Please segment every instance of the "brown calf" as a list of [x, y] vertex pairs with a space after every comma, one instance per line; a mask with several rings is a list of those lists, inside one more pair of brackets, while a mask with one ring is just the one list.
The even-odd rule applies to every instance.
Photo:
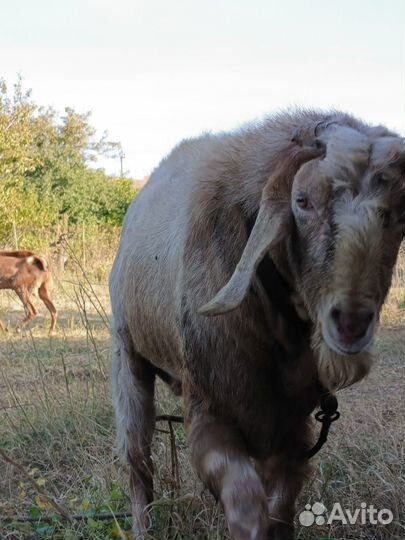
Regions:
[[[10, 289], [14, 290], [21, 300], [27, 315], [20, 325], [24, 326], [39, 314], [31, 301], [32, 294], [37, 293], [51, 314], [50, 334], [54, 333], [57, 317], [57, 310], [50, 297], [49, 292], [51, 281], [51, 273], [45, 259], [29, 251], [0, 251], [0, 289]], [[0, 321], [0, 327], [5, 330], [4, 324]]]

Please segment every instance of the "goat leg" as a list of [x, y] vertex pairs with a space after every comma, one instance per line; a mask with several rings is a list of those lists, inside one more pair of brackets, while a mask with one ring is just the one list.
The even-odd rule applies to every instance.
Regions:
[[295, 503], [304, 482], [307, 478], [310, 468], [308, 461], [296, 461], [290, 458], [279, 456], [275, 456], [265, 460], [256, 460], [256, 469], [262, 480], [266, 493], [268, 504], [268, 511], [270, 522], [270, 529], [269, 540], [293, 540], [294, 536], [294, 528], [293, 521], [295, 513]]
[[262, 483], [251, 462], [241, 439], [232, 426], [223, 423], [209, 414], [203, 414], [200, 409], [195, 415], [191, 412], [191, 422], [187, 423], [192, 461], [202, 481], [210, 490], [216, 498], [220, 500], [224, 509], [232, 539], [237, 540], [267, 540], [268, 522], [265, 493]]
[[154, 396], [154, 388], [155, 374], [149, 363], [142, 356], [135, 352], [129, 333], [121, 329], [114, 330], [115, 351], [112, 368], [112, 386], [117, 427], [117, 447], [119, 453], [129, 466], [130, 470], [130, 491], [132, 502], [133, 524], [133, 531], [134, 539], [143, 540], [147, 538], [147, 531], [150, 526], [150, 521], [147, 508], [153, 498], [153, 466], [151, 456], [151, 444], [155, 423]]

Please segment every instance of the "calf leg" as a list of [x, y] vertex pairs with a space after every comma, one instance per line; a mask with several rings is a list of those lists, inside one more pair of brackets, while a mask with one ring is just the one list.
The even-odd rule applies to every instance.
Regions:
[[192, 461], [202, 481], [222, 504], [226, 515], [231, 535], [233, 540], [267, 540], [268, 521], [265, 492], [259, 477], [252, 465], [241, 438], [233, 427], [223, 423], [209, 414], [198, 411], [198, 413], [191, 412], [187, 427]]
[[18, 288], [14, 290], [19, 297], [22, 303], [26, 313], [26, 316], [20, 324], [21, 328], [22, 327], [26, 326], [31, 320], [35, 318], [36, 314], [36, 310], [33, 307], [29, 299], [28, 291], [23, 288]]
[[28, 306], [29, 304], [30, 309], [33, 314], [34, 318], [35, 317], [38, 315], [38, 311], [37, 310], [33, 303], [31, 301], [30, 296], [27, 301]]
[[49, 311], [51, 315], [51, 323], [49, 333], [52, 334], [54, 333], [58, 314], [55, 306], [52, 301], [50, 297], [49, 290], [47, 283], [43, 283], [38, 290], [38, 294], [41, 299]]
[[310, 468], [307, 461], [296, 461], [290, 460], [284, 457], [273, 457], [266, 460], [256, 461], [256, 468], [263, 482], [268, 502], [268, 509], [270, 520], [270, 536], [271, 540], [292, 540], [294, 537], [294, 528], [293, 521], [295, 513], [295, 502], [304, 482], [308, 476]]
[[117, 434], [117, 447], [122, 458], [128, 463], [130, 470], [130, 489], [132, 504], [134, 539], [143, 539], [149, 525], [149, 520], [146, 506], [151, 503], [153, 498], [153, 469], [151, 457], [151, 444], [155, 423], [154, 396], [154, 384], [155, 374], [149, 363], [141, 356], [134, 351], [130, 335], [126, 330], [116, 329], [114, 333], [115, 349], [112, 370], [112, 391], [116, 418]]

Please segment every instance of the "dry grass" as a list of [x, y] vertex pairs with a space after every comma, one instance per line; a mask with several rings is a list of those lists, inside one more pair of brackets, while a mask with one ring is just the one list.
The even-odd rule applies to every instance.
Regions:
[[[94, 285], [79, 270], [77, 274], [57, 282], [54, 296], [61, 313], [57, 337], [47, 338], [48, 316], [35, 322], [27, 333], [0, 335], [0, 447], [14, 460], [25, 467], [25, 472], [0, 459], [0, 539], [51, 538], [55, 540], [129, 538], [130, 521], [120, 516], [129, 509], [126, 472], [112, 453], [114, 433], [108, 383], [109, 360], [108, 305], [106, 284]], [[380, 509], [387, 508], [394, 513], [394, 522], [386, 527], [373, 525], [316, 526], [298, 528], [298, 539], [405, 539], [405, 440], [405, 376], [402, 366], [405, 355], [404, 315], [405, 311], [404, 263], [398, 269], [391, 296], [385, 309], [377, 345], [377, 360], [371, 376], [360, 384], [339, 394], [342, 419], [332, 427], [329, 443], [314, 460], [315, 475], [300, 499], [300, 510], [308, 502], [322, 501], [329, 510], [337, 502], [353, 511], [363, 502]], [[228, 538], [220, 508], [197, 480], [188, 463], [186, 443], [182, 426], [175, 427], [178, 468], [174, 469], [167, 424], [160, 424], [154, 440], [154, 459], [156, 467], [156, 498], [153, 515], [157, 539], [188, 539], [211, 540]], [[22, 311], [11, 295], [2, 294], [2, 315], [13, 326], [22, 315]], [[158, 411], [181, 413], [181, 403], [158, 387]], [[72, 513], [84, 518], [70, 523], [61, 519], [55, 509], [37, 489], [44, 491]], [[97, 516], [106, 512], [117, 516], [105, 521]], [[31, 522], [18, 522], [19, 518], [30, 518]]]

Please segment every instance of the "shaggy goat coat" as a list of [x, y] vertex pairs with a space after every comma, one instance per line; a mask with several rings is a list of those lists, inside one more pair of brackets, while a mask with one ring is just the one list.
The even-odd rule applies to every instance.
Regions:
[[[210, 134], [180, 143], [153, 173], [149, 181], [132, 204], [125, 219], [121, 241], [110, 279], [110, 288], [114, 320], [113, 329], [116, 345], [113, 373], [113, 396], [115, 403], [120, 451], [136, 470], [131, 480], [134, 493], [134, 514], [140, 519], [139, 509], [151, 499], [150, 472], [135, 465], [142, 460], [152, 467], [148, 454], [154, 425], [153, 382], [155, 373], [183, 389], [192, 459], [203, 480], [223, 502], [234, 538], [262, 538], [263, 523], [251, 518], [258, 528], [257, 536], [243, 536], [231, 518], [230, 501], [221, 489], [222, 475], [215, 476], [234, 451], [261, 460], [274, 455], [293, 462], [301, 462], [312, 441], [308, 418], [325, 389], [354, 383], [368, 372], [369, 356], [367, 352], [348, 357], [332, 352], [322, 340], [320, 328], [314, 321], [311, 302], [301, 298], [296, 276], [300, 273], [300, 260], [291, 256], [291, 235], [286, 232], [291, 225], [280, 218], [276, 226], [284, 233], [279, 235], [261, 213], [267, 204], [276, 209], [291, 200], [291, 187], [298, 169], [307, 161], [327, 155], [329, 168], [339, 170], [342, 157], [346, 159], [348, 177], [356, 175], [362, 162], [366, 168], [372, 151], [363, 152], [361, 145], [366, 139], [368, 148], [385, 138], [391, 142], [397, 138], [383, 127], [371, 127], [343, 113], [324, 114], [313, 110], [275, 115], [260, 124], [232, 133]], [[260, 242], [260, 227], [270, 235], [274, 234], [271, 256], [266, 255], [268, 242]], [[217, 446], [226, 429], [217, 426], [233, 426], [221, 455]], [[326, 135], [323, 144], [314, 144], [316, 130], [324, 130]], [[300, 481], [292, 479], [291, 498], [299, 491]], [[250, 252], [246, 246], [254, 234], [259, 244]], [[143, 499], [136, 491], [143, 482], [148, 495]], [[248, 460], [238, 470], [248, 470], [256, 482]], [[290, 506], [283, 519], [290, 523], [292, 519]], [[249, 255], [261, 253], [254, 265]], [[304, 468], [296, 471], [296, 479], [304, 474]], [[336, 131], [331, 124], [341, 126]]]

